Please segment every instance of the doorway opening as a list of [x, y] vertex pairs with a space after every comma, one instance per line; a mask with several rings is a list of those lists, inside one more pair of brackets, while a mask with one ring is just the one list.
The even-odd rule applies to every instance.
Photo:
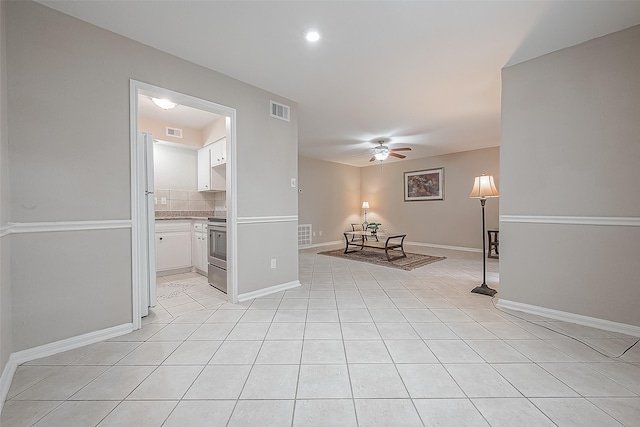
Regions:
[[[132, 293], [133, 329], [139, 329], [148, 295], [149, 277], [155, 278], [155, 246], [148, 244], [153, 233], [153, 215], [147, 215], [147, 204], [153, 204], [154, 195], [148, 195], [145, 151], [140, 144], [144, 144], [144, 138], [140, 138], [142, 131], [139, 119], [140, 111], [146, 108], [144, 104], [152, 98], [166, 99], [185, 107], [192, 113], [197, 110], [204, 115], [217, 115], [223, 119], [226, 153], [226, 167], [223, 173], [225, 181], [219, 191], [225, 191], [226, 196], [225, 203], [228, 235], [227, 244], [227, 294], [229, 302], [237, 302], [236, 215], [236, 130], [236, 114], [235, 109], [209, 101], [194, 97], [142, 82], [130, 80], [130, 130], [131, 152], [131, 179], [132, 251]], [[166, 128], [166, 135], [175, 135], [180, 129]], [[162, 198], [155, 207], [167, 209], [167, 205], [162, 205]], [[163, 135], [153, 135], [154, 139], [163, 141]]]

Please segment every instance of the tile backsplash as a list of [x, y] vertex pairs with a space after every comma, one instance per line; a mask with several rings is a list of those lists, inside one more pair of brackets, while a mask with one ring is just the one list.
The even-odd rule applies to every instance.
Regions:
[[226, 212], [226, 192], [203, 192], [187, 190], [155, 189], [155, 207], [156, 211], [221, 211]]

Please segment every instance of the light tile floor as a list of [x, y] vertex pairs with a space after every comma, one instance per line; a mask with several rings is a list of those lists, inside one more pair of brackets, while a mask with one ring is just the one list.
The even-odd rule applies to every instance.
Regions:
[[[640, 345], [635, 346], [621, 358], [611, 358], [634, 343], [636, 338], [518, 313], [516, 317], [496, 309], [491, 298], [469, 292], [481, 279], [481, 255], [428, 248], [410, 248], [415, 252], [445, 255], [447, 259], [409, 272], [326, 257], [309, 250], [299, 252], [301, 287], [238, 305], [224, 303], [224, 296], [206, 284], [206, 278], [193, 274], [166, 277], [158, 281], [159, 303], [140, 330], [118, 338], [27, 363], [17, 369], [0, 421], [3, 426], [298, 426], [640, 426]], [[498, 289], [497, 260], [488, 260], [488, 283]], [[571, 339], [570, 334], [598, 350]]]

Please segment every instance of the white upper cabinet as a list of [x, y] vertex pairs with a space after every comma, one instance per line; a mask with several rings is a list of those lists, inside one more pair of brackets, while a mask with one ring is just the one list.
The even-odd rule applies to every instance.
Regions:
[[198, 150], [197, 157], [197, 163], [198, 191], [207, 191], [211, 190], [211, 167], [210, 146], [206, 146]]
[[210, 160], [211, 164], [211, 167], [217, 166], [226, 163], [226, 138], [223, 138], [210, 145], [211, 149], [211, 156]]
[[226, 191], [226, 138], [221, 139], [198, 150], [198, 191]]

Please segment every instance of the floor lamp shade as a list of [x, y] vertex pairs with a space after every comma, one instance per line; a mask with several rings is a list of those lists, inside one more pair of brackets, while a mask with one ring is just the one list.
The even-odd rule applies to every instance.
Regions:
[[497, 188], [495, 185], [494, 179], [492, 175], [482, 175], [474, 178], [474, 185], [470, 195], [471, 198], [485, 198], [498, 197], [499, 193]]

